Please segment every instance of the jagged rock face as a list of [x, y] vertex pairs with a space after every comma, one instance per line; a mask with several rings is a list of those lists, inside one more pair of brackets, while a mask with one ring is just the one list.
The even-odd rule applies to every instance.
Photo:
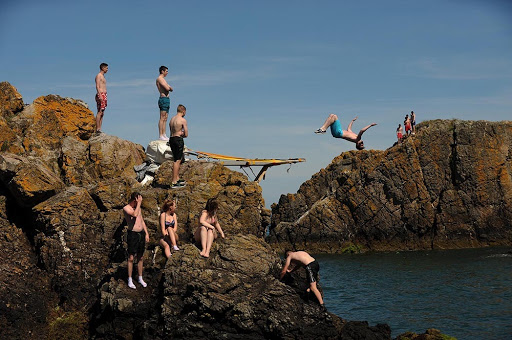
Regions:
[[[101, 287], [101, 300], [97, 320], [103, 321], [96, 325], [97, 336], [110, 338], [115, 334], [120, 338], [130, 338], [133, 334], [139, 337], [189, 339], [341, 339], [356, 339], [366, 335], [373, 339], [390, 339], [390, 331], [388, 326], [369, 327], [363, 323], [346, 323], [336, 316], [322, 311], [316, 300], [304, 302], [292, 287], [277, 280], [280, 266], [280, 259], [263, 240], [252, 235], [238, 235], [215, 241], [209, 260], [199, 256], [199, 250], [193, 245], [186, 245], [167, 262], [161, 274], [149, 277], [150, 285], [145, 290], [138, 286], [137, 291], [127, 290], [125, 281], [113, 277]], [[152, 296], [151, 303], [141, 297]]]
[[278, 204], [273, 206], [271, 231], [268, 240], [277, 247], [291, 246], [322, 252], [339, 252], [365, 249], [378, 250], [473, 247], [512, 243], [512, 122], [461, 121], [455, 120], [447, 121], [437, 120], [420, 123], [417, 127], [417, 134], [385, 151], [353, 151], [344, 153], [334, 159], [331, 164], [302, 185], [296, 194], [282, 195]]
[[[16, 96], [7, 93], [13, 89], [8, 83], [0, 86], [0, 107], [4, 110], [0, 116], [0, 237], [5, 268], [0, 283], [2, 289], [0, 324], [5, 326], [2, 333], [12, 338], [69, 338], [71, 333], [59, 333], [59, 330], [72, 329], [83, 334], [91, 307], [97, 303], [100, 294], [97, 289], [114, 273], [122, 272], [122, 278], [126, 279], [126, 249], [123, 238], [126, 228], [123, 221], [122, 209], [133, 191], [140, 191], [144, 198], [142, 206], [143, 215], [148, 226], [150, 241], [147, 245], [147, 259], [156, 254], [159, 237], [158, 214], [164, 200], [173, 196], [179, 199], [178, 207], [180, 243], [186, 246], [198, 224], [198, 217], [208, 198], [216, 197], [220, 204], [219, 218], [226, 235], [231, 236], [239, 232], [262, 236], [266, 225], [270, 224], [270, 212], [265, 209], [260, 187], [240, 174], [217, 165], [188, 162], [182, 166], [181, 177], [189, 181], [186, 188], [175, 190], [169, 188], [172, 162], [164, 165], [151, 186], [142, 187], [135, 179], [134, 165], [142, 163], [145, 158], [143, 147], [108, 134], [94, 135], [94, 115], [81, 101], [52, 95], [37, 98], [32, 105], [9, 108]], [[152, 308], [154, 303], [149, 296], [144, 302]], [[160, 255], [156, 258], [161, 262], [164, 258]]]

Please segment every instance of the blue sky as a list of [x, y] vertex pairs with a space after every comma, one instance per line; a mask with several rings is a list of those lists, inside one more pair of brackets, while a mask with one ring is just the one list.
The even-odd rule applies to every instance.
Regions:
[[171, 114], [179, 103], [186, 105], [190, 132], [186, 145], [191, 149], [236, 156], [260, 158], [307, 158], [307, 163], [271, 168], [261, 184], [267, 207], [278, 201], [280, 194], [295, 193], [300, 185], [342, 152], [354, 149], [354, 144], [325, 135], [313, 135], [330, 112], [340, 115], [343, 128], [357, 115], [354, 131], [372, 122], [379, 124], [366, 132], [363, 138], [368, 149], [384, 150], [394, 144], [396, 127], [412, 109], [416, 112], [418, 121], [433, 119], [510, 120], [512, 116], [512, 2], [498, 0], [388, 1], [156, 1], [56, 1], [3, 0], [0, 12], [0, 81], [8, 81], [16, 87], [28, 104], [41, 95], [55, 94], [84, 100], [95, 113], [94, 78], [102, 61], [108, 63], [107, 83], [109, 100], [103, 124], [104, 132], [147, 146], [148, 142], [157, 138], [158, 93], [154, 84], [160, 64], [169, 67], [168, 81], [174, 88], [171, 98]]

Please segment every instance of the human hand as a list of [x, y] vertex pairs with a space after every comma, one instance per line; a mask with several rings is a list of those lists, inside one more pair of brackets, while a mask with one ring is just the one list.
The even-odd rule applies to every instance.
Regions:
[[142, 197], [141, 195], [138, 195], [136, 199], [136, 201], [139, 205], [141, 203], [143, 198]]
[[369, 126], [373, 126], [377, 125], [377, 123], [373, 123]]
[[145, 239], [145, 241], [148, 242], [150, 241], [149, 236], [146, 232]]

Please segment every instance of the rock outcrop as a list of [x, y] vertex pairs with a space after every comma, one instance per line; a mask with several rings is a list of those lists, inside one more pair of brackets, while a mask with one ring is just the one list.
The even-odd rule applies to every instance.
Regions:
[[143, 290], [139, 288], [135, 291], [127, 289], [126, 282], [115, 273], [101, 288], [101, 300], [97, 310], [99, 322], [94, 325], [98, 336], [109, 338], [130, 338], [133, 334], [141, 338], [220, 339], [390, 339], [390, 328], [384, 324], [369, 328], [367, 323], [343, 321], [338, 317], [322, 310], [315, 299], [307, 302], [292, 286], [279, 282], [280, 259], [263, 240], [253, 235], [238, 234], [215, 242], [209, 259], [202, 258], [195, 246], [187, 244], [166, 263], [162, 271], [151, 269], [150, 288]]
[[301, 186], [296, 194], [282, 195], [278, 204], [272, 206], [272, 222], [268, 241], [278, 248], [286, 247], [305, 248], [311, 251], [334, 253], [370, 250], [406, 250], [440, 248], [477, 247], [491, 245], [512, 245], [512, 122], [463, 121], [455, 120], [436, 120], [424, 122], [418, 125], [416, 135], [408, 137], [405, 141], [384, 151], [352, 151], [343, 153], [334, 159], [330, 165], [313, 176]]

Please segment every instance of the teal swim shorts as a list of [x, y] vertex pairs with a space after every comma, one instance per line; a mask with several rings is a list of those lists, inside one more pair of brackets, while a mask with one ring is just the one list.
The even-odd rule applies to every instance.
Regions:
[[158, 104], [160, 111], [164, 111], [168, 113], [169, 112], [170, 104], [170, 98], [168, 97], [160, 97], [158, 101]]
[[340, 121], [338, 120], [337, 120], [333, 122], [330, 127], [332, 136], [336, 138], [342, 138], [343, 134], [343, 130], [342, 130]]

